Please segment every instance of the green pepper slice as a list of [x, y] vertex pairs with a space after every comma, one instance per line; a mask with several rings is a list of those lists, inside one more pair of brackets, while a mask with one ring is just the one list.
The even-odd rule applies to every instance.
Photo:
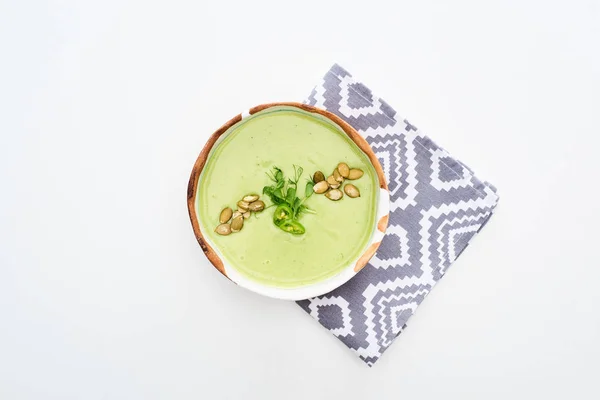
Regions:
[[286, 232], [296, 235], [300, 235], [305, 233], [305, 229], [303, 225], [300, 223], [296, 221], [292, 220], [284, 220], [278, 227]]
[[273, 217], [273, 221], [276, 226], [279, 226], [284, 222], [288, 220], [292, 219], [293, 213], [290, 207], [286, 205], [282, 204], [277, 207], [274, 213]]

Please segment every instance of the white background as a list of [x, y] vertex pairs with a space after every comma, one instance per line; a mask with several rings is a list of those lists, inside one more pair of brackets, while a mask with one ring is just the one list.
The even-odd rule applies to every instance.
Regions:
[[[307, 1], [115, 2], [1, 1], [0, 13], [0, 399], [16, 399], [468, 399], [599, 398], [600, 348], [600, 215], [598, 150], [600, 130], [600, 3], [596, 1]], [[194, 238], [186, 212], [186, 186], [191, 168], [208, 135], [233, 115], [260, 102], [302, 100], [334, 61], [340, 63], [449, 151], [498, 187], [501, 199], [497, 213], [410, 320], [408, 328], [371, 370], [294, 304], [260, 297], [230, 284], [208, 264]]]

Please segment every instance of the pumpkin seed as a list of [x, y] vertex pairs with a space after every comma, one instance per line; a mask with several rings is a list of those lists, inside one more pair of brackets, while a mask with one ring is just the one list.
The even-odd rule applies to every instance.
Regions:
[[231, 227], [231, 232], [238, 232], [243, 228], [244, 220], [243, 216], [239, 216], [232, 220]]
[[334, 185], [339, 184], [333, 175], [331, 175], [327, 178], [327, 182], [329, 185], [330, 186]]
[[327, 182], [330, 188], [335, 189], [339, 188], [340, 184], [335, 178], [333, 175], [332, 175], [327, 178]]
[[324, 180], [321, 181], [314, 185], [313, 190], [315, 193], [320, 194], [325, 193], [329, 188], [328, 182]]
[[259, 199], [259, 195], [254, 194], [250, 194], [245, 196], [244, 196], [242, 200], [245, 202], [250, 203], [257, 201]]
[[344, 187], [344, 191], [349, 197], [353, 198], [360, 197], [360, 193], [359, 189], [355, 186], [351, 184], [346, 184]]
[[244, 219], [246, 219], [250, 218], [251, 214], [251, 212], [249, 211], [245, 212], [243, 215]]
[[316, 184], [320, 182], [325, 180], [325, 176], [324, 175], [321, 171], [318, 171], [314, 173], [313, 178], [313, 182]]
[[332, 174], [334, 178], [337, 182], [342, 183], [344, 180], [344, 176], [343, 178], [337, 168], [333, 171], [333, 174]]
[[348, 177], [348, 179], [353, 180], [359, 179], [359, 178], [363, 176], [364, 172], [360, 169], [350, 169]]
[[234, 213], [233, 211], [232, 218], [234, 219], [243, 214], [243, 213], [238, 210], [237, 209]]
[[248, 211], [249, 203], [246, 202], [242, 200], [241, 200], [237, 202], [238, 209], [244, 212]]
[[265, 203], [262, 201], [260, 199], [249, 204], [248, 210], [256, 212], [262, 211], [265, 207]]
[[333, 189], [331, 190], [325, 194], [326, 197], [333, 201], [337, 201], [341, 199], [343, 196], [343, 192], [338, 189]]
[[219, 221], [222, 225], [223, 224], [227, 222], [231, 219], [233, 213], [231, 208], [227, 207], [226, 208], [222, 210], [220, 214]]
[[340, 163], [339, 165], [338, 163], [337, 169], [342, 177], [347, 178], [348, 178], [350, 169], [348, 165], [345, 163]]
[[220, 235], [228, 235], [232, 232], [231, 227], [229, 224], [223, 223], [225, 224], [221, 224], [216, 227], [215, 232], [219, 234]]

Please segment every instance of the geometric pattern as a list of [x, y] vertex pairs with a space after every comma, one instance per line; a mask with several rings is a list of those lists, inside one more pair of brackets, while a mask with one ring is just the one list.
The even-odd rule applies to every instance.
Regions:
[[400, 117], [385, 101], [377, 97], [364, 85], [356, 80], [345, 70], [336, 63], [313, 90], [305, 103], [328, 110], [345, 120], [366, 138], [382, 165], [390, 190], [390, 217], [387, 232], [377, 252], [370, 261], [354, 278], [330, 293], [311, 299], [299, 301], [299, 305], [369, 365], [373, 365], [405, 327], [409, 318], [474, 236], [487, 223], [498, 201], [496, 190], [490, 183], [480, 181], [466, 165], [455, 159], [405, 119]]

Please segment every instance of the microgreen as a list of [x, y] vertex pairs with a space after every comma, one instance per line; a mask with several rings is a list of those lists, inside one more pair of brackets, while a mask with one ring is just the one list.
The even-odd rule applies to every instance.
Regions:
[[273, 167], [272, 171], [267, 172], [267, 175], [274, 184], [263, 187], [263, 194], [267, 195], [277, 207], [274, 214], [273, 221], [280, 229], [293, 234], [301, 234], [305, 233], [305, 229], [297, 220], [302, 213], [314, 213], [314, 211], [303, 205], [304, 201], [310, 197], [313, 193], [313, 182], [309, 180], [306, 184], [303, 198], [298, 197], [298, 184], [301, 178], [303, 171], [302, 167], [294, 165], [294, 173], [293, 177], [286, 180], [282, 170], [277, 167]]

